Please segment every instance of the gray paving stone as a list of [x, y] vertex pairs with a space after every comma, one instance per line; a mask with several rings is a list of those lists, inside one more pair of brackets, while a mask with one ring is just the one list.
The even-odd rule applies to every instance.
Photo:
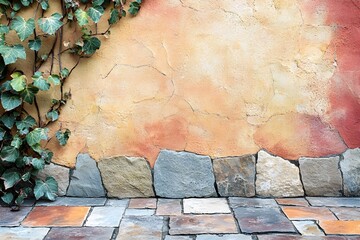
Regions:
[[0, 226], [19, 226], [21, 222], [28, 214], [31, 211], [32, 207], [21, 207], [19, 211], [11, 211], [11, 209], [7, 207], [0, 207]]
[[168, 198], [206, 197], [217, 196], [217, 194], [214, 186], [215, 180], [212, 167], [211, 159], [207, 156], [202, 156], [187, 152], [178, 152], [166, 150], [162, 150], [159, 155], [155, 163], [154, 170], [154, 184], [157, 197], [158, 196]]
[[331, 211], [336, 215], [339, 220], [360, 220], [360, 208], [338, 207], [340, 208], [330, 208]]
[[196, 238], [196, 240], [252, 240], [252, 237], [248, 235], [238, 234], [226, 234], [219, 236], [221, 235], [211, 235], [205, 234], [207, 235], [198, 235]]
[[155, 210], [153, 209], [126, 209], [125, 214], [127, 216], [150, 216], [155, 214]]
[[49, 164], [51, 165], [45, 165], [44, 169], [40, 171], [38, 177], [41, 179], [45, 180], [47, 176], [51, 176], [55, 178], [58, 183], [58, 196], [62, 196], [66, 195], [66, 192], [69, 185], [69, 174], [70, 172], [69, 168], [68, 168], [51, 163]]
[[256, 195], [264, 197], [295, 197], [304, 195], [303, 187], [300, 180], [299, 168], [293, 164], [286, 160], [280, 157], [270, 155], [270, 154], [265, 151], [261, 150], [258, 153], [258, 159], [256, 165]]
[[190, 199], [184, 199], [183, 202], [184, 209], [184, 213], [201, 214], [222, 213], [231, 213], [231, 211], [227, 202], [226, 198], [192, 198]]
[[167, 235], [164, 240], [191, 240], [194, 239], [188, 236], [173, 236]]
[[335, 198], [327, 197], [329, 198], [319, 197], [307, 197], [305, 198], [309, 201], [312, 206], [318, 206], [337, 207], [360, 207], [360, 197], [351, 197]]
[[343, 158], [340, 162], [341, 170], [343, 174], [344, 194], [346, 196], [360, 196], [360, 148], [355, 148], [357, 149], [349, 149], [343, 154]]
[[312, 221], [292, 221], [292, 222], [301, 235], [308, 236], [323, 236], [325, 235], [320, 229], [316, 223]]
[[165, 230], [163, 217], [155, 216], [125, 216], [121, 222], [118, 235], [116, 239], [117, 240], [161, 240], [164, 230]]
[[234, 233], [238, 233], [237, 227], [234, 218], [232, 214], [214, 214], [212, 215], [191, 215], [171, 216], [169, 225], [170, 227], [169, 231], [170, 235], [179, 235], [202, 234], [219, 234]]
[[255, 173], [256, 175], [255, 166], [255, 157], [252, 155], [247, 155], [238, 157], [217, 158], [213, 160], [213, 165], [219, 196], [237, 196], [250, 197], [255, 196]]
[[279, 209], [271, 208], [258, 208], [244, 207], [234, 208], [235, 217], [237, 218], [240, 228], [243, 233], [256, 233], [279, 232], [289, 233], [292, 232], [296, 232], [291, 222]]
[[105, 205], [108, 206], [121, 207], [125, 207], [125, 208], [127, 207], [129, 203], [129, 199], [109, 199], [107, 200]]
[[109, 228], [87, 227], [83, 227], [81, 228], [52, 228], [46, 237], [45, 240], [107, 240], [111, 239], [112, 235], [114, 231], [114, 228]]
[[0, 227], [0, 239], [5, 240], [42, 240], [50, 230], [49, 228], [26, 228], [20, 227], [10, 228]]
[[43, 200], [37, 202], [36, 205], [37, 206], [104, 206], [106, 201], [106, 198], [86, 198], [68, 197], [60, 197], [55, 200], [57, 201], [51, 202]]
[[102, 182], [99, 170], [96, 163], [94, 159], [93, 159], [87, 154], [78, 154], [75, 169], [70, 171], [70, 182], [69, 187], [67, 192], [67, 196], [78, 197], [101, 197], [105, 196], [105, 191]]
[[302, 180], [304, 186], [305, 192], [307, 196], [341, 196], [342, 188], [342, 178], [341, 173], [339, 167], [339, 157], [330, 157], [328, 158], [300, 158], [299, 161]]
[[244, 207], [265, 207], [278, 208], [278, 205], [274, 199], [270, 199], [252, 198], [248, 198], [234, 197], [230, 197], [229, 200], [231, 208]]
[[118, 227], [120, 223], [120, 221], [124, 213], [125, 209], [124, 207], [112, 207], [106, 206], [108, 207], [94, 207], [87, 220], [85, 226], [98, 227]]
[[137, 198], [135, 199], [130, 199], [129, 205], [128, 208], [148, 209], [155, 209], [157, 205], [157, 199], [155, 198]]
[[355, 236], [354, 237], [350, 236], [309, 236], [289, 235], [280, 235], [272, 234], [270, 235], [258, 235], [258, 240], [359, 240], [359, 238]]
[[181, 215], [182, 211], [181, 200], [179, 199], [158, 199], [157, 207], [156, 211], [156, 215], [168, 215], [166, 216], [175, 215]]
[[151, 170], [148, 162], [144, 158], [136, 157], [117, 156], [109, 158], [101, 159], [98, 164], [101, 174], [105, 188], [106, 188], [108, 197], [126, 198], [145, 197], [153, 197], [154, 195], [152, 176]]

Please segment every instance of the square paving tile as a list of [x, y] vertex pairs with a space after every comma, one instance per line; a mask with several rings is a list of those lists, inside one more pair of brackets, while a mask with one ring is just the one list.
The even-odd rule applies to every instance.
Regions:
[[129, 199], [109, 199], [107, 200], [105, 205], [108, 206], [118, 207], [122, 207], [126, 208], [127, 207], [129, 203]]
[[310, 236], [324, 236], [324, 234], [320, 229], [316, 223], [312, 221], [292, 221], [292, 222], [301, 235]]
[[107, 228], [87, 227], [83, 227], [81, 228], [52, 228], [46, 237], [45, 240], [104, 240], [111, 239], [112, 236], [114, 231], [114, 228]]
[[94, 207], [87, 220], [85, 226], [100, 227], [118, 227], [121, 219], [126, 208], [122, 207], [112, 207], [108, 206], [106, 207]]
[[279, 205], [292, 206], [301, 206], [305, 207], [309, 206], [309, 204], [305, 198], [278, 198], [276, 200]]
[[282, 213], [281, 213], [279, 209], [271, 208], [258, 208], [240, 207], [234, 209], [235, 216], [237, 219], [240, 226], [241, 231], [245, 233], [256, 233], [277, 232], [296, 232], [290, 220]]
[[184, 209], [184, 213], [200, 214], [221, 213], [231, 213], [227, 200], [224, 198], [192, 198], [188, 199], [184, 199], [183, 202]]
[[229, 200], [231, 208], [244, 207], [265, 207], [278, 208], [278, 205], [274, 199], [268, 199], [250, 198], [234, 197], [230, 197]]
[[331, 208], [330, 210], [337, 216], [339, 220], [360, 220], [360, 208], [348, 208], [342, 207], [344, 208]]
[[308, 202], [309, 201], [312, 206], [320, 206], [339, 207], [360, 207], [360, 198], [358, 197], [353, 197], [345, 198], [347, 197], [340, 198], [342, 197], [337, 198], [331, 197], [307, 197]]
[[41, 200], [36, 203], [36, 206], [104, 206], [106, 201], [106, 198], [86, 198], [68, 197], [59, 197], [54, 201], [49, 201]]
[[121, 222], [118, 235], [116, 240], [161, 240], [162, 238], [163, 232], [165, 228], [164, 225], [164, 221], [163, 217], [157, 216], [125, 216]]
[[284, 212], [289, 219], [294, 220], [337, 220], [337, 219], [333, 213], [328, 209], [323, 207], [282, 207], [283, 212]]
[[238, 234], [233, 234], [215, 235], [211, 235], [205, 234], [207, 235], [198, 235], [196, 238], [196, 240], [252, 240], [252, 237], [248, 235]]
[[31, 211], [32, 207], [21, 207], [19, 211], [11, 211], [11, 209], [7, 207], [0, 207], [0, 226], [19, 226], [21, 222], [28, 214]]
[[155, 198], [138, 198], [136, 199], [132, 199], [130, 200], [128, 208], [146, 209], [155, 209], [157, 204], [157, 199]]
[[155, 214], [155, 210], [153, 209], [126, 209], [125, 214], [127, 216], [150, 216]]
[[339, 234], [356, 235], [360, 235], [360, 221], [352, 221], [332, 220], [328, 221], [324, 220], [325, 221], [320, 221], [320, 227], [324, 230], [326, 234]]
[[181, 201], [180, 199], [160, 199], [162, 198], [158, 199], [157, 207], [156, 211], [156, 215], [169, 215], [167, 216], [174, 215], [181, 215], [182, 212]]
[[210, 234], [212, 233], [217, 234], [234, 233], [238, 233], [238, 232], [234, 217], [230, 214], [216, 214], [214, 215], [190, 215], [174, 216], [170, 216], [170, 227], [169, 231], [170, 235], [176, 235], [199, 234]]
[[5, 240], [43, 240], [46, 235], [49, 232], [50, 228], [30, 228], [16, 227], [14, 228], [0, 227], [0, 239]]
[[82, 226], [83, 223], [90, 209], [89, 207], [78, 207], [68, 206], [70, 207], [62, 206], [52, 206], [46, 207], [44, 206], [34, 207], [34, 208], [22, 223], [23, 226], [33, 227], [44, 226], [59, 226], [63, 227], [67, 226], [71, 227], [72, 226]]

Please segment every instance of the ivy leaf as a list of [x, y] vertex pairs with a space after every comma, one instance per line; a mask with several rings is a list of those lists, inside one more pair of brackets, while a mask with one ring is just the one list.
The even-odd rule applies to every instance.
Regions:
[[11, 20], [10, 29], [15, 30], [19, 37], [21, 41], [23, 41], [29, 37], [33, 32], [35, 28], [35, 22], [33, 18], [28, 19], [27, 21], [23, 18], [19, 16], [16, 16], [12, 21]]
[[16, 72], [11, 75], [12, 79], [13, 78], [10, 82], [11, 87], [16, 91], [19, 92], [25, 89], [26, 87], [26, 76], [20, 73], [21, 72]]
[[68, 69], [66, 68], [65, 68], [61, 70], [60, 74], [63, 79], [69, 76], [70, 73]]
[[9, 27], [5, 25], [0, 25], [0, 34], [5, 34], [9, 33]]
[[53, 177], [47, 177], [45, 181], [45, 182], [37, 178], [34, 189], [34, 193], [35, 197], [37, 200], [43, 197], [47, 198], [49, 200], [54, 201], [56, 197], [56, 194], [58, 190], [58, 185], [56, 181]]
[[34, 146], [40, 143], [42, 139], [43, 140], [47, 140], [48, 136], [47, 137], [48, 131], [48, 129], [46, 128], [35, 128], [34, 130], [27, 134], [26, 138], [25, 138], [29, 146]]
[[51, 161], [53, 156], [53, 152], [51, 152], [51, 151], [47, 149], [41, 152], [41, 157], [45, 162], [49, 164]]
[[101, 6], [104, 2], [104, 0], [93, 0], [92, 5], [95, 6]]
[[2, 56], [6, 65], [10, 64], [15, 63], [18, 58], [25, 59], [26, 59], [26, 55], [25, 48], [20, 44], [16, 44], [18, 45], [10, 46], [4, 45], [0, 45], [0, 53]]
[[34, 168], [40, 170], [44, 169], [45, 163], [45, 161], [43, 159], [33, 158], [31, 163]]
[[31, 50], [35, 51], [39, 51], [41, 47], [42, 42], [40, 38], [36, 38], [33, 40], [29, 40], [28, 45]]
[[48, 81], [52, 82], [54, 85], [60, 85], [61, 81], [60, 83], [60, 77], [58, 75], [54, 74], [53, 74], [48, 77]]
[[17, 135], [15, 135], [11, 143], [11, 146], [16, 147], [14, 148], [19, 149], [21, 147], [22, 143], [22, 139]]
[[140, 5], [142, 1], [141, 0], [137, 0], [132, 2], [131, 2], [129, 6], [128, 12], [132, 15], [134, 16], [137, 15], [140, 9]]
[[10, 162], [15, 162], [16, 160], [20, 155], [19, 150], [12, 146], [6, 146], [4, 147], [3, 147], [0, 153], [0, 156], [3, 161]]
[[63, 132], [60, 130], [56, 132], [56, 138], [58, 139], [59, 143], [61, 146], [65, 146], [66, 145], [69, 138], [71, 134], [71, 131], [68, 129], [67, 129]]
[[14, 112], [7, 112], [3, 114], [0, 118], [0, 121], [9, 129], [11, 129], [13, 126], [16, 120], [16, 117], [20, 115], [18, 114], [20, 113], [12, 111]]
[[50, 16], [51, 17], [45, 18], [41, 18], [38, 20], [38, 24], [40, 28], [43, 32], [51, 35], [55, 34], [58, 29], [63, 25], [63, 22], [61, 20], [63, 16], [62, 15], [58, 13], [55, 13]]
[[38, 93], [39, 89], [31, 84], [29, 84], [20, 94], [23, 100], [28, 103], [31, 104], [33, 103], [35, 95], [36, 94]]
[[12, 94], [11, 92], [3, 92], [1, 95], [1, 103], [3, 107], [6, 111], [9, 111], [16, 108], [17, 107], [21, 105], [22, 101], [19, 95]]
[[33, 3], [33, 0], [21, 0], [21, 4], [22, 2], [23, 6], [27, 6], [26, 7], [30, 5], [30, 3]]
[[13, 201], [14, 197], [12, 193], [7, 193], [5, 194], [1, 197], [2, 201], [6, 203], [7, 204], [9, 204]]
[[5, 172], [0, 178], [4, 180], [4, 184], [5, 190], [10, 188], [14, 186], [20, 179], [20, 174], [18, 172], [14, 171], [7, 171], [9, 172]]
[[85, 26], [84, 25], [88, 24], [88, 16], [87, 12], [86, 12], [83, 10], [79, 8], [75, 11], [75, 16], [77, 20], [79, 25], [81, 26]]
[[33, 75], [32, 79], [34, 80], [33, 85], [43, 91], [46, 91], [50, 89], [50, 83], [43, 77], [41, 72], [37, 72]]
[[98, 38], [94, 37], [91, 37], [91, 38], [84, 40], [84, 45], [82, 49], [82, 50], [86, 55], [90, 55], [94, 53], [95, 53], [96, 50], [100, 48], [101, 44], [101, 42]]
[[49, 7], [49, 5], [48, 0], [41, 0], [41, 3], [40, 4], [43, 10], [47, 10]]
[[6, 131], [2, 128], [0, 126], [0, 141], [3, 141]]
[[104, 9], [100, 6], [93, 6], [95, 7], [90, 7], [87, 12], [88, 16], [96, 23], [98, 23], [100, 19], [104, 12]]
[[54, 110], [49, 112], [46, 114], [46, 117], [52, 121], [56, 121], [58, 119], [59, 115], [58, 111]]
[[0, 5], [2, 5], [9, 6], [10, 4], [11, 3], [7, 0], [0, 0]]
[[110, 13], [110, 19], [109, 17], [108, 22], [111, 26], [112, 25], [119, 21], [120, 19], [120, 15], [118, 10], [116, 9], [112, 9]]
[[21, 121], [17, 121], [16, 124], [17, 129], [20, 131], [20, 134], [27, 134], [29, 132], [29, 128], [36, 126], [36, 121], [32, 116], [28, 115]]
[[24, 182], [29, 181], [31, 177], [31, 173], [29, 172], [28, 172], [24, 174], [21, 178]]

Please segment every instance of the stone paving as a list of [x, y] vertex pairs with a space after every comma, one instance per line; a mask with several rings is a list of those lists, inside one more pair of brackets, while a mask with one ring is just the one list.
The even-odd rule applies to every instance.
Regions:
[[38, 240], [66, 240], [70, 239], [97, 240], [237, 240], [292, 240], [313, 239], [336, 240], [355, 239], [360, 240], [360, 198], [321, 198], [317, 197], [295, 198], [271, 199], [231, 197], [227, 198], [194, 198], [180, 199], [148, 198], [126, 199], [86, 198], [62, 197], [55, 202], [35, 201], [27, 201], [24, 207], [18, 212], [12, 212], [6, 207], [0, 207], [0, 239]]

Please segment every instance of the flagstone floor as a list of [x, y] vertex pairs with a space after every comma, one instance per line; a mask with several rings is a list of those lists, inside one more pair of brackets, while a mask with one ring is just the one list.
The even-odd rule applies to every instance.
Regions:
[[19, 239], [35, 240], [40, 239], [52, 240], [85, 239], [104, 240], [108, 239], [125, 240], [248, 240], [254, 239], [265, 240], [329, 239], [333, 240], [348, 239], [360, 239], [360, 198], [319, 198], [315, 197], [275, 199], [245, 198], [232, 197], [228, 198], [166, 199], [159, 198], [135, 199], [77, 198], [63, 197], [54, 202], [35, 201], [27, 201], [20, 211], [12, 212], [7, 207], [0, 207], [0, 240]]

